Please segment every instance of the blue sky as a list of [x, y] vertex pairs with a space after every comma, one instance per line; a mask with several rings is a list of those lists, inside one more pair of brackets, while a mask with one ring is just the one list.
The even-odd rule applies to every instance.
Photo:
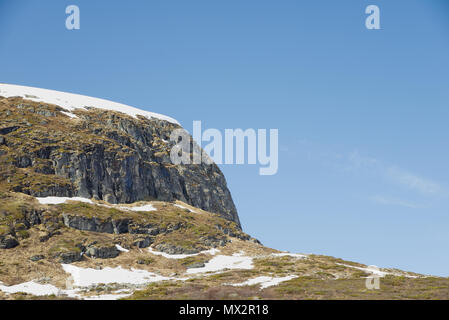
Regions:
[[[0, 82], [40, 87], [105, 98], [175, 117], [190, 131], [194, 120], [201, 120], [204, 128], [279, 128], [279, 173], [273, 176], [258, 176], [258, 165], [222, 165], [245, 231], [260, 239], [267, 246], [290, 251], [331, 255], [365, 263], [449, 277], [449, 128], [449, 4], [444, 0], [385, 0], [243, 1], [136, 1], [50, 1], [0, 0]], [[65, 28], [65, 7], [71, 4], [79, 5], [81, 12], [81, 30], [69, 31]], [[381, 30], [366, 30], [364, 9], [371, 4], [379, 5], [381, 13]]]

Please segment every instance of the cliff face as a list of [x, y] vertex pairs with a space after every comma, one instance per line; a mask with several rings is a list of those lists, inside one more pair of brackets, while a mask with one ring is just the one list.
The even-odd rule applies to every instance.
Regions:
[[130, 203], [142, 200], [157, 200], [166, 201], [179, 200], [204, 210], [216, 213], [228, 220], [236, 222], [240, 227], [238, 215], [224, 177], [217, 165], [211, 164], [173, 165], [170, 160], [170, 151], [173, 144], [169, 139], [171, 131], [181, 127], [177, 124], [163, 119], [129, 115], [124, 113], [92, 107], [68, 111], [54, 104], [33, 101], [19, 97], [3, 98], [0, 89], [0, 183], [9, 190], [40, 197], [50, 196], [83, 197], [106, 201], [110, 203]]

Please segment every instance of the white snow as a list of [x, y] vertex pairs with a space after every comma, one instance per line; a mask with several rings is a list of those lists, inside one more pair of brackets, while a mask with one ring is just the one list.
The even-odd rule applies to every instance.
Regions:
[[169, 280], [185, 281], [189, 278], [180, 278], [166, 277], [144, 270], [140, 270], [134, 269], [128, 270], [121, 267], [112, 268], [108, 267], [100, 270], [79, 267], [68, 264], [62, 264], [64, 271], [70, 274], [71, 284], [70, 289], [64, 290], [49, 284], [40, 284], [33, 281], [28, 282], [12, 286], [5, 286], [0, 281], [0, 290], [8, 294], [22, 292], [38, 296], [53, 295], [66, 295], [70, 297], [78, 298], [86, 300], [114, 300], [129, 296], [133, 292], [125, 289], [115, 291], [110, 294], [91, 296], [82, 296], [83, 291], [93, 285], [104, 284], [108, 284], [143, 285], [154, 282]]
[[66, 290], [60, 289], [52, 285], [48, 284], [40, 284], [33, 281], [20, 284], [11, 286], [5, 286], [0, 283], [0, 290], [7, 294], [22, 293], [33, 294], [31, 295], [40, 296], [53, 295], [58, 296], [65, 295], [69, 297], [82, 299], [87, 300], [115, 300], [126, 297], [133, 294], [127, 290], [117, 290], [110, 294], [99, 295], [95, 296], [82, 296], [80, 290]]
[[115, 245], [118, 250], [122, 252], [129, 252], [129, 250], [124, 248], [119, 245], [115, 244], [117, 245]]
[[235, 284], [230, 284], [233, 286], [250, 286], [259, 284], [261, 289], [264, 289], [269, 287], [278, 285], [279, 283], [293, 279], [299, 277], [294, 275], [289, 275], [291, 276], [279, 277], [262, 276], [251, 279], [250, 279], [244, 282]]
[[41, 198], [37, 197], [36, 199], [42, 204], [61, 204], [71, 200], [72, 201], [78, 201], [87, 203], [94, 204], [90, 199], [88, 199], [80, 197], [57, 197], [52, 196], [48, 197], [43, 197]]
[[193, 213], [197, 213], [197, 212], [185, 206], [177, 204], [175, 204], [173, 205], [179, 208], [188, 210]]
[[125, 207], [123, 206], [117, 208], [119, 209], [134, 211], [154, 211], [158, 210], [152, 205], [150, 204], [146, 204], [148, 205], [144, 205], [135, 207]]
[[296, 258], [301, 259], [308, 257], [306, 255], [293, 253], [287, 252], [283, 252], [281, 253], [273, 253], [272, 256], [278, 257], [282, 257], [287, 256]]
[[26, 293], [38, 296], [53, 295], [57, 295], [62, 291], [55, 286], [48, 284], [40, 284], [32, 281], [20, 284], [11, 286], [5, 286], [0, 282], [0, 290], [4, 292], [9, 294], [16, 293]]
[[62, 264], [63, 269], [73, 277], [74, 285], [78, 287], [87, 287], [98, 284], [109, 284], [113, 283], [122, 284], [129, 284], [140, 285], [153, 282], [168, 280], [172, 280], [173, 278], [166, 277], [144, 270], [133, 269], [129, 270], [118, 267], [114, 268], [108, 267], [99, 270], [88, 268], [83, 268], [67, 264]]
[[158, 210], [151, 204], [148, 204], [140, 206], [132, 207], [120, 205], [110, 205], [112, 204], [107, 205], [93, 202], [92, 200], [86, 198], [78, 197], [59, 197], [52, 196], [46, 197], [36, 198], [40, 204], [60, 204], [64, 203], [68, 201], [78, 201], [101, 206], [109, 208], [115, 208], [120, 210], [137, 211], [154, 211]]
[[61, 111], [61, 113], [62, 113], [72, 118], [78, 118], [76, 115], [70, 112]]
[[395, 272], [381, 271], [379, 267], [372, 265], [365, 268], [361, 267], [358, 267], [350, 265], [338, 263], [336, 264], [356, 269], [363, 271], [367, 273], [370, 273], [379, 277], [383, 277], [387, 275], [399, 276], [403, 276], [409, 278], [418, 278], [418, 276], [416, 276], [404, 273], [399, 272]]
[[130, 296], [133, 293], [128, 293], [126, 294], [107, 294], [95, 296], [91, 296], [83, 297], [83, 300], [116, 300]]
[[85, 107], [92, 107], [120, 112], [135, 117], [139, 115], [149, 118], [154, 118], [163, 120], [177, 124], [179, 124], [176, 120], [170, 117], [152, 112], [141, 110], [137, 108], [119, 103], [97, 98], [81, 95], [45, 89], [24, 86], [5, 84], [0, 84], [0, 95], [7, 98], [17, 96], [33, 101], [54, 104], [59, 106], [69, 111], [72, 111], [78, 108], [85, 109]]
[[361, 267], [354, 266], [345, 264], [337, 263], [337, 265], [339, 265], [347, 267], [356, 269], [379, 276], [379, 277], [383, 277], [386, 275], [392, 274], [394, 273], [385, 272], [380, 270], [378, 267], [374, 266], [369, 266], [365, 268]]
[[210, 272], [214, 272], [223, 270], [228, 269], [253, 269], [253, 257], [244, 256], [240, 254], [234, 254], [231, 256], [219, 255], [213, 258], [208, 262], [206, 263], [204, 267], [200, 268], [188, 269], [187, 272], [189, 274]]
[[149, 246], [148, 251], [151, 253], [155, 255], [163, 256], [163, 257], [171, 259], [183, 259], [189, 257], [196, 256], [200, 254], [209, 254], [214, 255], [221, 251], [218, 249], [213, 248], [208, 250], [202, 251], [198, 253], [194, 254], [168, 254], [164, 252], [155, 251], [150, 247]]

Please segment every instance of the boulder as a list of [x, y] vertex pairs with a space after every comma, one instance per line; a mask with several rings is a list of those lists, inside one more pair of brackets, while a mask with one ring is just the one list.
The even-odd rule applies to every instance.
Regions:
[[154, 248], [158, 251], [173, 255], [178, 254], [195, 254], [200, 252], [201, 251], [195, 248], [186, 248], [179, 246], [174, 245], [165, 243], [161, 243], [163, 244], [159, 244]]
[[108, 259], [117, 257], [120, 253], [120, 252], [116, 247], [115, 245], [111, 246], [99, 246], [95, 245], [87, 248], [85, 254], [87, 256], [93, 258]]
[[19, 243], [17, 239], [13, 236], [9, 234], [7, 235], [0, 236], [0, 249], [11, 249], [19, 245]]
[[139, 248], [146, 248], [150, 246], [154, 241], [154, 238], [150, 237], [142, 237], [144, 238], [139, 238], [135, 240], [133, 244]]
[[31, 257], [30, 256], [30, 260], [34, 262], [35, 262], [45, 259], [45, 256], [43, 255], [35, 255]]
[[110, 234], [114, 233], [114, 227], [112, 221], [103, 221], [95, 217], [73, 216], [74, 215], [63, 214], [63, 221], [66, 226], [76, 229], [84, 231], [98, 232], [105, 233], [110, 233]]
[[59, 259], [59, 262], [66, 264], [69, 264], [77, 261], [81, 261], [82, 259], [82, 255], [78, 252], [75, 251], [71, 252], [63, 252], [58, 255]]

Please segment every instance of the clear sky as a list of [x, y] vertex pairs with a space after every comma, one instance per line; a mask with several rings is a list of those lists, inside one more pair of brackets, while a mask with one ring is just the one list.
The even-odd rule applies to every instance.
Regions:
[[[325, 254], [384, 267], [394, 267], [424, 273], [449, 276], [449, 5], [447, 0], [308, 0], [271, 0], [107, 1], [98, 0], [68, 1], [0, 0], [0, 82], [25, 85], [84, 94], [113, 100], [174, 117], [191, 131], [193, 120], [201, 120], [204, 128], [275, 128], [279, 129], [279, 173], [273, 176], [258, 176], [258, 165], [221, 165], [238, 210], [245, 231], [258, 238], [267, 246], [295, 252]], [[81, 30], [69, 31], [65, 28], [65, 7], [73, 3], [81, 9]], [[380, 6], [381, 30], [366, 30], [365, 25], [365, 7], [371, 4]]]

